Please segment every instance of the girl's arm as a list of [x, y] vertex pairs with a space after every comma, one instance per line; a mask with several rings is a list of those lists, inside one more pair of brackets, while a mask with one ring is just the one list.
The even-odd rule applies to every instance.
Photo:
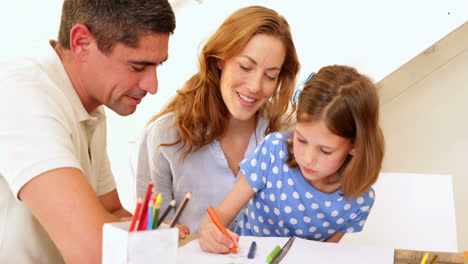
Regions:
[[[244, 175], [241, 176], [241, 177], [220, 205], [216, 208], [216, 212], [218, 215], [224, 226], [229, 226], [234, 219], [255, 193]], [[232, 241], [221, 232], [213, 222], [208, 214], [206, 214], [201, 224], [198, 234], [198, 238], [201, 248], [205, 251], [215, 253], [227, 253], [232, 246], [233, 248]], [[239, 236], [227, 229], [228, 232], [235, 242], [237, 247]]]
[[337, 232], [325, 240], [325, 242], [332, 242], [337, 243], [341, 240], [345, 233], [341, 232]]

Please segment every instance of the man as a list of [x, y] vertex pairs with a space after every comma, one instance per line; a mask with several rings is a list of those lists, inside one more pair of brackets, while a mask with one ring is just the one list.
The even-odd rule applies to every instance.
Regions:
[[156, 68], [168, 57], [168, 41], [175, 28], [175, 16], [167, 0], [64, 0], [58, 42], [51, 40], [48, 53], [32, 58], [16, 61], [0, 67], [0, 87], [4, 96], [4, 102], [0, 104], [0, 252], [0, 263], [97, 263], [101, 261], [102, 229], [103, 223], [127, 220], [132, 215], [121, 206], [106, 150], [106, 123], [103, 104], [122, 116], [132, 114], [146, 93], [155, 94], [157, 90]]

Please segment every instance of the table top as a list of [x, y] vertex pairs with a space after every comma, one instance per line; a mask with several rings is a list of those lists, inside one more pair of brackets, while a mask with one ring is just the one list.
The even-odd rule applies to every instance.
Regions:
[[[426, 252], [425, 251], [409, 250], [399, 249], [395, 249], [394, 264], [420, 264], [423, 257]], [[433, 256], [437, 254], [438, 256], [437, 260], [433, 263], [438, 264], [464, 264], [463, 257], [463, 253], [438, 252], [428, 252], [429, 254], [427, 264], [429, 263]], [[179, 247], [180, 247], [195, 239], [196, 239], [196, 235], [191, 234], [186, 236], [186, 238], [179, 240]]]

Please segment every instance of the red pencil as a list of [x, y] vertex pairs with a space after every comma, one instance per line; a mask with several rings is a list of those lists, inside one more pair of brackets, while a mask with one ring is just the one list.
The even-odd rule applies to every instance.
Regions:
[[138, 199], [134, 214], [132, 217], [131, 226], [130, 224], [129, 232], [130, 232], [134, 231], [135, 225], [138, 218], [139, 213], [142, 203], [142, 199], [141, 195]]
[[137, 230], [145, 230], [146, 228], [147, 221], [147, 217], [148, 203], [152, 192], [153, 182], [149, 182], [142, 210], [139, 223]]
[[233, 239], [229, 234], [221, 221], [212, 206], [210, 206], [207, 210], [208, 213], [211, 218], [220, 231], [226, 236], [233, 242], [233, 247], [229, 249], [235, 254], [237, 254], [237, 249], [235, 245], [235, 243]]

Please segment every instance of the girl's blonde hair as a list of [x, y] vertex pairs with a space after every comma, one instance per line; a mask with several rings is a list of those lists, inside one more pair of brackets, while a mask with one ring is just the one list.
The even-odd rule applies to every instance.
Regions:
[[[359, 73], [353, 68], [345, 66], [335, 65], [322, 68], [304, 87], [299, 96], [296, 112], [297, 122], [319, 121], [323, 120], [330, 131], [341, 137], [349, 139], [353, 142], [355, 149], [354, 156], [349, 155], [339, 170], [341, 177], [343, 194], [347, 198], [354, 198], [366, 192], [376, 181], [381, 168], [384, 154], [384, 138], [379, 123], [379, 100], [376, 88], [369, 78]], [[286, 163], [293, 168], [299, 168], [294, 157], [292, 147], [292, 140], [288, 144], [289, 159]]]
[[300, 66], [287, 21], [274, 10], [260, 6], [251, 6], [238, 10], [229, 16], [205, 44], [199, 57], [199, 72], [194, 75], [187, 81], [182, 89], [177, 91], [177, 95], [156, 115], [151, 119], [149, 123], [168, 113], [174, 113], [176, 117], [176, 123], [180, 136], [175, 142], [163, 144], [159, 146], [171, 146], [182, 142], [180, 150], [186, 147], [184, 151], [184, 159], [191, 153], [199, 150], [219, 137], [224, 131], [229, 112], [222, 98], [220, 90], [220, 72], [217, 66], [217, 62], [231, 58], [241, 52], [251, 38], [257, 34], [266, 34], [280, 39], [284, 46], [286, 55], [279, 75], [278, 86], [274, 94], [258, 112], [256, 118], [260, 115], [269, 121], [265, 134], [283, 129], [290, 119], [284, 117], [288, 109], [288, 104], [294, 90], [295, 79]]

